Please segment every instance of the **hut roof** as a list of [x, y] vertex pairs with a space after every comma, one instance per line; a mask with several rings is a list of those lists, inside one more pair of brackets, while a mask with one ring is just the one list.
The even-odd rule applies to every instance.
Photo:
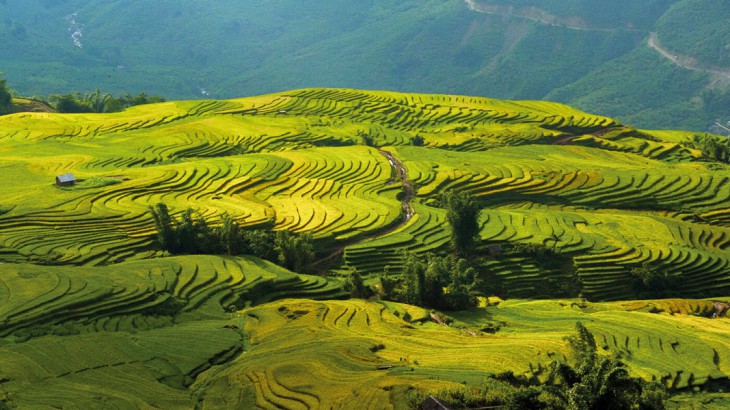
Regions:
[[74, 175], [70, 173], [65, 173], [67, 174], [58, 175], [56, 178], [59, 183], [70, 182], [76, 181]]
[[452, 407], [442, 402], [433, 396], [429, 396], [421, 405], [421, 409], [426, 410], [453, 410]]

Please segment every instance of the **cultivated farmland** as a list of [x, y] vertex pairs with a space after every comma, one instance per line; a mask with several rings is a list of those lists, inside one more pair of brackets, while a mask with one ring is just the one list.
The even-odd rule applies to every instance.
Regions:
[[[18, 113], [0, 119], [0, 400], [27, 406], [101, 407], [110, 400], [122, 407], [223, 407], [350, 408], [353, 402], [374, 408], [405, 406], [405, 391], [413, 387], [433, 389], [483, 379], [483, 372], [509, 371], [543, 377], [546, 364], [566, 353], [563, 340], [578, 319], [585, 322], [607, 352], [627, 353], [632, 372], [678, 390], [706, 386], [729, 378], [728, 321], [707, 318], [715, 311], [709, 299], [730, 295], [730, 166], [707, 159], [697, 145], [704, 136], [678, 131], [645, 131], [556, 103], [334, 89], [307, 89], [227, 101], [181, 101], [134, 107], [117, 114]], [[450, 230], [440, 196], [450, 190], [471, 192], [481, 205], [478, 251], [491, 254], [482, 266], [496, 285], [490, 290], [508, 301], [456, 315], [453, 327], [436, 325], [424, 309], [387, 302], [343, 301], [345, 275], [356, 269], [371, 285], [384, 270], [398, 276], [404, 253], [450, 253]], [[318, 246], [318, 275], [297, 274], [250, 256], [170, 255], [158, 249], [150, 206], [164, 202], [175, 217], [191, 208], [216, 226], [226, 214], [243, 227], [311, 233]], [[635, 272], [640, 269], [656, 271], [678, 283], [684, 300], [636, 301]], [[549, 249], [559, 262], [548, 264], [524, 249]], [[72, 186], [54, 186], [54, 176], [72, 172], [79, 182]], [[485, 331], [493, 323], [505, 323], [495, 335]], [[559, 297], [565, 300], [520, 300]]]

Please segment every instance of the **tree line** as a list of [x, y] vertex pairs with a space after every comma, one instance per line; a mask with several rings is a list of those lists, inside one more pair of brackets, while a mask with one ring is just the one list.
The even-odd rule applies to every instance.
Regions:
[[82, 94], [77, 92], [66, 94], [54, 94], [48, 97], [47, 101], [60, 113], [101, 113], [120, 112], [129, 107], [146, 104], [164, 102], [165, 98], [158, 96], [148, 96], [143, 92], [135, 96], [128, 93], [115, 98], [111, 93], [103, 93], [97, 88], [94, 92]]
[[[129, 93], [116, 97], [110, 93], [104, 93], [97, 89], [92, 92], [83, 94], [76, 92], [65, 94], [53, 94], [47, 97], [43, 96], [34, 96], [33, 98], [44, 102], [50, 105], [59, 113], [103, 113], [120, 112], [129, 107], [146, 104], [164, 102], [166, 98], [159, 96], [149, 96], [142, 92], [137, 95], [133, 95]], [[8, 88], [6, 79], [0, 77], [0, 115], [7, 114], [13, 112], [12, 97], [14, 92]]]
[[308, 233], [299, 235], [286, 231], [273, 231], [269, 229], [246, 229], [240, 226], [236, 220], [225, 213], [221, 218], [221, 223], [213, 227], [206, 219], [189, 208], [182, 212], [179, 218], [173, 217], [163, 202], [149, 208], [156, 226], [157, 242], [161, 249], [173, 255], [188, 254], [206, 254], [251, 255], [276, 263], [290, 270], [301, 273], [308, 271], [315, 257], [315, 250], [312, 235]]

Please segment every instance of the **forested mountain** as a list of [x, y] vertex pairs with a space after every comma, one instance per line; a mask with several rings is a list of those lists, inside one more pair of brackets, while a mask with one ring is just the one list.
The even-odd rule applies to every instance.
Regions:
[[0, 1], [0, 36], [3, 40], [0, 66], [10, 85], [23, 95], [88, 91], [97, 88], [116, 93], [145, 91], [172, 99], [227, 98], [315, 86], [380, 89], [399, 91], [463, 94], [515, 99], [546, 99], [569, 103], [587, 111], [600, 112], [644, 128], [686, 128], [704, 131], [717, 120], [730, 121], [730, 26], [730, 4], [721, 0], [649, 0], [645, 1], [559, 0], [365, 0], [344, 4], [331, 0], [192, 1], [46, 0], [5, 1]]

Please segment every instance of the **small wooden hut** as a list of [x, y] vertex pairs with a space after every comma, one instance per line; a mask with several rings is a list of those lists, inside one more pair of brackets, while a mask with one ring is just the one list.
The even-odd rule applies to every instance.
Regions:
[[56, 185], [59, 186], [71, 186], [75, 185], [76, 181], [76, 179], [73, 174], [69, 173], [68, 173], [56, 176]]

